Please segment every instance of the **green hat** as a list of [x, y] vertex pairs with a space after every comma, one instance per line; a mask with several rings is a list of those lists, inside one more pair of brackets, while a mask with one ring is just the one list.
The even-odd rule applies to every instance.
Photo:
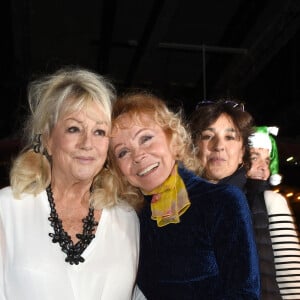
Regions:
[[279, 128], [277, 127], [258, 126], [260, 127], [255, 127], [255, 131], [249, 138], [249, 144], [250, 148], [259, 148], [268, 149], [270, 154], [270, 167], [269, 165], [271, 175], [269, 181], [271, 185], [277, 185], [281, 183], [282, 177], [279, 173], [279, 160], [278, 151], [277, 147], [276, 142], [273, 136], [277, 136]]

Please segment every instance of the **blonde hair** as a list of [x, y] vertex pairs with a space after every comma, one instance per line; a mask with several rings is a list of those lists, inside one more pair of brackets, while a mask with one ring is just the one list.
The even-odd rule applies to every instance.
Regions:
[[[14, 161], [10, 173], [10, 183], [15, 197], [19, 198], [22, 193], [27, 193], [36, 195], [46, 188], [51, 183], [51, 158], [47, 156], [47, 152], [45, 147], [45, 143], [60, 117], [66, 113], [77, 111], [87, 106], [92, 102], [97, 104], [104, 113], [109, 129], [111, 124], [111, 116], [112, 102], [115, 98], [115, 91], [112, 85], [108, 80], [101, 76], [88, 70], [77, 68], [63, 68], [53, 74], [32, 82], [29, 86], [28, 93], [28, 100], [31, 114], [25, 125], [24, 135], [27, 139], [23, 150]], [[112, 186], [110, 186], [111, 181], [103, 182], [101, 179], [102, 174], [107, 172], [107, 170], [102, 169], [93, 181], [93, 192], [90, 200], [96, 208], [100, 207], [112, 205], [117, 202], [116, 195]], [[35, 145], [34, 152], [31, 148]]]
[[[112, 128], [118, 128], [120, 129], [131, 126], [131, 124], [125, 124], [119, 120], [125, 115], [135, 122], [139, 124], [143, 123], [141, 116], [146, 115], [163, 129], [166, 135], [170, 140], [171, 149], [174, 151], [176, 157], [175, 159], [186, 167], [193, 170], [196, 169], [193, 149], [192, 147], [191, 136], [184, 125], [181, 112], [175, 113], [170, 110], [164, 102], [163, 100], [145, 91], [139, 91], [125, 94], [114, 103], [112, 115]], [[114, 174], [114, 179], [116, 188], [120, 196], [125, 199], [137, 208], [140, 206], [143, 198], [139, 189], [131, 186], [121, 172], [117, 164], [111, 149], [110, 147], [108, 161], [111, 172]]]

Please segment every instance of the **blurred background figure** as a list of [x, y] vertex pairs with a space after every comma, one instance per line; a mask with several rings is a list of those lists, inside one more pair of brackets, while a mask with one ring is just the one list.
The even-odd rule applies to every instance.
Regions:
[[262, 299], [300, 299], [300, 255], [299, 232], [293, 215], [287, 201], [282, 195], [271, 190], [271, 185], [278, 185], [281, 181], [281, 175], [279, 175], [279, 165], [278, 152], [276, 142], [272, 135], [277, 135], [278, 131], [278, 127], [270, 127], [262, 126], [255, 128], [255, 132], [249, 137], [250, 155], [249, 160], [246, 164], [248, 168], [247, 174], [246, 193], [250, 208], [252, 212], [257, 247], [259, 255], [261, 277]]
[[247, 175], [248, 178], [264, 180], [268, 180], [273, 187], [281, 183], [282, 177], [279, 173], [279, 161], [277, 145], [273, 136], [277, 136], [278, 132], [278, 127], [271, 127], [261, 126], [255, 128], [255, 134], [253, 134], [249, 137], [250, 157], [251, 168], [248, 170]]

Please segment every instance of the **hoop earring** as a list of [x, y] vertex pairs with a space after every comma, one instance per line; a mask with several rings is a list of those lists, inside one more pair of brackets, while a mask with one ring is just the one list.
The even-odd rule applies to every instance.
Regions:
[[33, 141], [33, 145], [32, 147], [35, 153], [40, 153], [41, 147], [41, 135], [43, 134], [36, 134]]

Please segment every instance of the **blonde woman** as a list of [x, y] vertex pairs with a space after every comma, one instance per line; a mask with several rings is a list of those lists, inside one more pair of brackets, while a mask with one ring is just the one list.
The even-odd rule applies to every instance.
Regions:
[[139, 248], [139, 226], [137, 217], [133, 209], [127, 204], [119, 201], [109, 178], [109, 173], [105, 167], [111, 126], [111, 104], [114, 99], [114, 90], [111, 84], [101, 76], [83, 69], [63, 69], [30, 84], [29, 99], [31, 112], [26, 129], [27, 145], [14, 162], [10, 175], [11, 185], [0, 191], [0, 300], [18, 299], [27, 300], [79, 299], [90, 300], [100, 299], [109, 300], [131, 299], [137, 269]]
[[126, 94], [117, 100], [113, 107], [112, 134], [110, 149], [110, 168], [115, 172], [120, 196], [124, 198], [140, 199], [141, 203], [139, 214], [141, 230], [141, 238], [140, 261], [137, 279], [137, 284], [147, 299], [259, 299], [259, 274], [255, 243], [253, 238], [251, 218], [244, 194], [237, 187], [211, 184], [196, 175], [187, 168], [196, 169], [191, 149], [190, 136], [184, 127], [180, 117], [169, 110], [164, 102], [153, 95], [143, 92]]

